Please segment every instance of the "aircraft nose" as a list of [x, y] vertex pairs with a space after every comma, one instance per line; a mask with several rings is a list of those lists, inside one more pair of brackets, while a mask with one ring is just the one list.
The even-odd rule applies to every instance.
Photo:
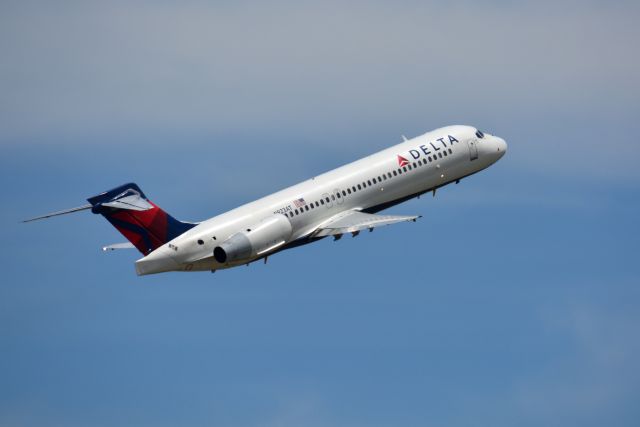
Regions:
[[507, 149], [507, 144], [505, 140], [499, 137], [495, 137], [496, 143], [497, 152], [499, 156], [500, 157], [501, 157], [506, 153]]

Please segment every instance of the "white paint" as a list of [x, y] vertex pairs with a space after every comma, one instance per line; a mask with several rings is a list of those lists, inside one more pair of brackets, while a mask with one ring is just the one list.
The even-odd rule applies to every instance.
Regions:
[[[141, 275], [167, 271], [196, 271], [224, 269], [246, 264], [269, 254], [283, 246], [279, 244], [271, 247], [278, 239], [265, 246], [272, 250], [252, 250], [250, 259], [239, 260], [234, 263], [218, 263], [213, 256], [214, 249], [235, 234], [250, 233], [245, 230], [260, 228], [260, 233], [269, 236], [269, 220], [276, 214], [282, 223], [283, 216], [291, 225], [291, 234], [285, 244], [306, 241], [321, 229], [352, 211], [377, 211], [381, 206], [397, 203], [408, 197], [416, 196], [475, 173], [493, 164], [505, 154], [507, 146], [503, 139], [486, 133], [483, 138], [476, 138], [476, 128], [468, 126], [449, 126], [432, 131], [326, 173], [204, 221], [195, 227], [136, 262], [136, 271]], [[302, 198], [307, 205], [314, 204], [309, 210], [296, 208], [294, 201]], [[398, 155], [410, 162], [400, 169]], [[178, 247], [179, 251], [170, 251], [165, 248], [170, 244]], [[199, 239], [205, 241], [203, 245], [196, 244]], [[315, 205], [321, 198], [325, 204]], [[425, 154], [425, 150], [440, 155]], [[274, 237], [281, 231], [274, 229]], [[475, 145], [469, 146], [471, 140]]]

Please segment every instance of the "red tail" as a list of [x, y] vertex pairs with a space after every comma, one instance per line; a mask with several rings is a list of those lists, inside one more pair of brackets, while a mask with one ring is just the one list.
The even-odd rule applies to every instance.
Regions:
[[102, 215], [117, 229], [145, 256], [149, 253], [195, 226], [196, 224], [178, 221], [146, 198], [141, 189], [135, 183], [129, 183], [121, 186], [88, 199], [94, 213]]

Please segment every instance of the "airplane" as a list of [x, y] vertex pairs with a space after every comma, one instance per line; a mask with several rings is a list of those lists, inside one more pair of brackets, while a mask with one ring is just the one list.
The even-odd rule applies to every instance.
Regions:
[[309, 244], [330, 236], [337, 240], [347, 233], [356, 236], [362, 231], [397, 223], [415, 221], [421, 216], [380, 215], [378, 212], [429, 192], [435, 196], [437, 189], [472, 175], [492, 165], [506, 153], [507, 145], [504, 139], [481, 131], [474, 127], [457, 125], [440, 128], [411, 139], [403, 138], [404, 142], [201, 222], [185, 222], [177, 220], [148, 199], [141, 189], [134, 183], [125, 184], [87, 199], [90, 204], [24, 220], [28, 222], [84, 210], [104, 216], [129, 242], [102, 247], [104, 251], [136, 247], [144, 256], [135, 262], [136, 274], [143, 275], [175, 271], [214, 271], [250, 264], [284, 250]]

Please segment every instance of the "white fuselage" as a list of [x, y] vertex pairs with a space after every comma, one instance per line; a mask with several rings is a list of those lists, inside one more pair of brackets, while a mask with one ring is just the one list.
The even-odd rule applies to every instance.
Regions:
[[275, 251], [294, 245], [313, 241], [313, 232], [340, 213], [354, 210], [372, 213], [458, 180], [488, 167], [504, 155], [507, 147], [503, 139], [487, 134], [478, 134], [477, 128], [466, 126], [449, 126], [432, 131], [267, 196], [202, 222], [195, 227], [136, 262], [137, 274], [148, 274], [169, 271], [196, 271], [224, 269], [247, 263], [268, 256], [271, 252], [256, 255], [252, 259], [236, 262], [220, 263], [213, 257], [214, 249], [235, 234], [254, 228], [264, 219], [277, 215], [285, 216], [290, 224], [290, 235], [284, 247], [278, 247]]

